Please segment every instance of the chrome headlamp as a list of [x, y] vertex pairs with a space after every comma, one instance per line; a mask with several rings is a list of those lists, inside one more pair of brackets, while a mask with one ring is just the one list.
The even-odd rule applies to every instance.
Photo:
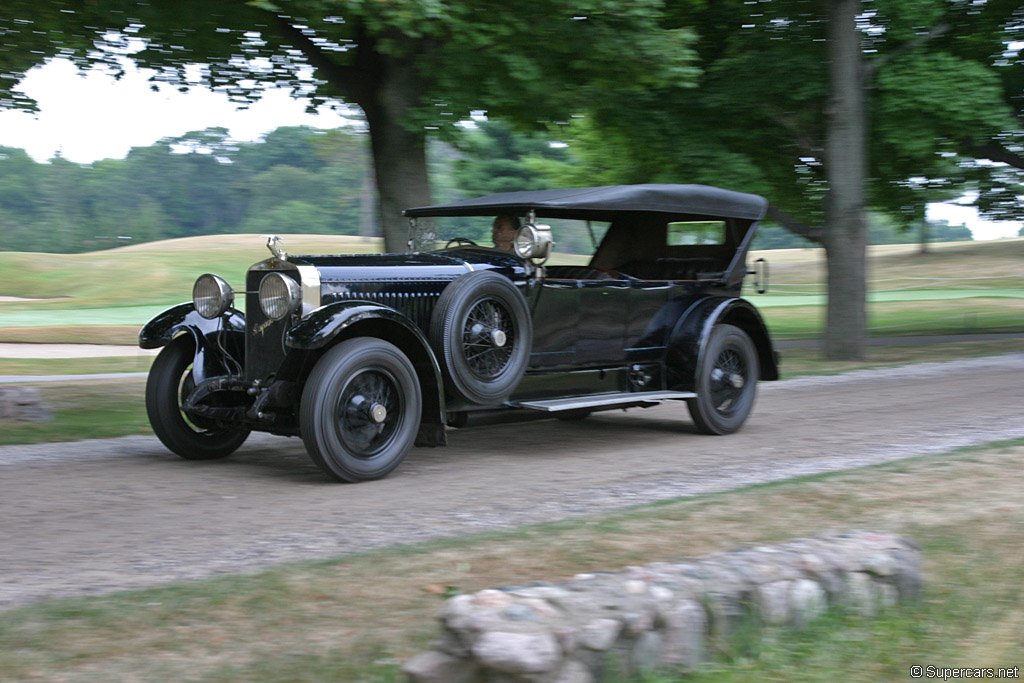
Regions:
[[264, 314], [270, 319], [275, 321], [283, 319], [297, 308], [301, 301], [301, 288], [296, 281], [279, 272], [275, 272], [264, 277], [259, 286], [259, 303]]
[[550, 226], [539, 224], [528, 223], [520, 228], [516, 233], [513, 244], [515, 253], [522, 258], [543, 262], [549, 257], [553, 241]]
[[212, 274], [203, 274], [196, 281], [193, 287], [193, 302], [195, 310], [204, 318], [209, 319], [217, 318], [227, 312], [232, 306], [234, 302], [234, 292], [230, 286], [224, 279]]

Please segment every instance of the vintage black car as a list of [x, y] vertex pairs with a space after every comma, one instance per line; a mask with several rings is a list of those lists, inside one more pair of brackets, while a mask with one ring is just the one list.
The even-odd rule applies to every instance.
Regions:
[[[170, 450], [187, 459], [219, 459], [239, 448], [251, 430], [301, 436], [312, 460], [337, 481], [358, 481], [382, 477], [395, 468], [413, 445], [446, 445], [446, 426], [460, 426], [483, 411], [530, 411], [539, 416], [580, 419], [597, 410], [650, 406], [666, 400], [684, 400], [699, 432], [724, 435], [740, 429], [753, 408], [757, 381], [778, 379], [777, 358], [763, 320], [752, 304], [740, 297], [749, 246], [767, 205], [763, 197], [700, 185], [651, 184], [505, 193], [405, 211], [413, 228], [410, 254], [290, 256], [270, 237], [271, 258], [251, 266], [245, 280], [245, 314], [234, 307], [234, 291], [223, 278], [205, 273], [194, 284], [193, 299], [155, 316], [139, 333], [142, 348], [164, 347], [151, 368], [146, 390], [146, 409], [155, 433]], [[482, 244], [440, 228], [444, 216], [478, 239], [496, 215], [520, 221], [511, 252]], [[552, 256], [552, 229], [539, 218], [555, 224], [554, 233], [584, 230], [594, 242], [593, 256]], [[439, 249], [427, 249], [430, 240], [442, 239]]]

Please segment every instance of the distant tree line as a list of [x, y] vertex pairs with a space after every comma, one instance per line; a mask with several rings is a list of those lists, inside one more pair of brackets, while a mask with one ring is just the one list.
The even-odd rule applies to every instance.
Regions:
[[[152, 146], [135, 148], [124, 159], [78, 164], [58, 156], [47, 163], [36, 162], [22, 150], [0, 146], [0, 228], [5, 236], [3, 250], [75, 253], [156, 240], [225, 233], [301, 233], [381, 235], [376, 208], [370, 155], [365, 134], [341, 129], [325, 131], [307, 127], [281, 127], [255, 142], [235, 142], [219, 127], [161, 140]], [[503, 191], [538, 190], [565, 185], [572, 160], [571, 151], [542, 134], [519, 133], [500, 122], [484, 121], [452, 138], [452, 144], [436, 141], [430, 146], [431, 176], [439, 202]], [[919, 223], [909, 228], [877, 212], [870, 218], [870, 244], [971, 240], [968, 228], [941, 222]], [[754, 242], [757, 249], [798, 248], [817, 245], [767, 221]], [[488, 243], [489, 222], [465, 219], [450, 228], [462, 236]], [[586, 254], [592, 247], [585, 234], [562, 234], [558, 250]]]
[[257, 143], [232, 141], [224, 128], [214, 128], [162, 140], [151, 146], [132, 149], [125, 159], [78, 164], [58, 156], [47, 163], [37, 163], [22, 150], [0, 146], [0, 225], [6, 250], [74, 253], [155, 240], [235, 232], [295, 232], [357, 234], [377, 233], [373, 182], [369, 176], [370, 158], [364, 134], [342, 130], [323, 131], [305, 127], [279, 127]]

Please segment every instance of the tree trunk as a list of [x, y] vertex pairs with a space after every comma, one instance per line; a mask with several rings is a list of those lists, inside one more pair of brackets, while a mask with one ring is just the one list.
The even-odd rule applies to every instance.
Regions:
[[418, 104], [424, 86], [410, 60], [401, 61], [379, 55], [378, 72], [379, 80], [367, 98], [360, 102], [368, 123], [379, 203], [380, 221], [387, 252], [406, 252], [409, 235], [409, 222], [401, 215], [404, 209], [431, 204], [426, 151], [426, 134], [422, 128], [412, 130], [406, 126], [408, 113]]
[[826, 149], [829, 196], [825, 207], [827, 228], [824, 237], [828, 269], [828, 301], [824, 348], [825, 358], [837, 360], [859, 360], [864, 358], [866, 322], [866, 242], [867, 228], [864, 193], [866, 166], [866, 121], [863, 80], [864, 74], [859, 37], [855, 21], [861, 7], [860, 0], [829, 0], [830, 100]]

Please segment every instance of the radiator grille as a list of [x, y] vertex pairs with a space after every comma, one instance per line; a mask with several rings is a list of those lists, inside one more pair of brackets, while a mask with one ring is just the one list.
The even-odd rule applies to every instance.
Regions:
[[291, 315], [279, 321], [271, 321], [264, 315], [259, 302], [258, 290], [262, 279], [273, 272], [279, 272], [299, 282], [298, 271], [250, 271], [246, 276], [246, 379], [250, 381], [257, 379], [265, 379], [279, 368], [285, 357], [284, 335], [290, 324]]

